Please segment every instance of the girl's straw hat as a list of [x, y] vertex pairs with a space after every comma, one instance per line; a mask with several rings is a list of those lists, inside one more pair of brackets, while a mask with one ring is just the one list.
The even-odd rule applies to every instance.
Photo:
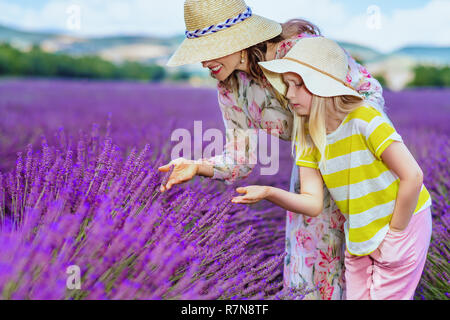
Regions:
[[292, 72], [301, 76], [305, 85], [310, 92], [318, 96], [327, 97], [346, 95], [351, 95], [363, 99], [361, 95], [349, 84], [345, 81], [348, 69], [348, 59], [343, 49], [335, 42], [329, 39], [322, 37], [303, 38], [297, 42], [283, 58], [265, 62], [258, 62], [267, 78], [275, 89], [283, 95], [286, 95], [287, 85], [282, 81], [281, 73]]
[[242, 50], [264, 41], [268, 40], [277, 36], [282, 33], [282, 28], [280, 24], [274, 21], [253, 14], [251, 10], [243, 0], [186, 0], [184, 4], [184, 13], [186, 28], [186, 38], [171, 57], [167, 64], [169, 66], [176, 66], [210, 60], [223, 57]]

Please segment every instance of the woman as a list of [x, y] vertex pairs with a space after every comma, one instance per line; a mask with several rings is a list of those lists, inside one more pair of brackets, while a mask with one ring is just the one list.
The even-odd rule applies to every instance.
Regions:
[[[277, 92], [268, 81], [258, 62], [282, 58], [299, 39], [305, 37], [319, 36], [320, 32], [317, 27], [304, 20], [291, 20], [282, 25], [278, 23], [254, 14], [243, 0], [186, 0], [184, 6], [186, 29], [186, 38], [168, 62], [169, 67], [192, 63], [202, 62], [203, 66], [211, 70], [211, 76], [218, 80], [218, 99], [227, 132], [227, 142], [223, 154], [212, 158], [194, 162], [181, 158], [176, 159], [158, 169], [163, 172], [168, 171], [171, 164], [175, 167], [166, 185], [161, 186], [162, 193], [176, 184], [190, 180], [196, 175], [206, 176], [230, 184], [249, 175], [254, 167], [255, 161], [242, 161], [247, 150], [253, 160], [256, 156], [256, 150], [250, 147], [245, 133], [246, 129], [255, 128], [262, 129], [284, 140], [290, 140], [295, 116], [282, 93]], [[284, 285], [291, 287], [305, 286], [316, 289], [305, 298], [310, 299], [345, 299], [345, 288], [343, 276], [344, 250], [343, 217], [325, 189], [324, 194], [324, 211], [317, 218], [306, 218], [288, 211], [286, 222], [286, 255], [284, 269]], [[381, 86], [365, 69], [348, 56], [349, 64], [347, 79], [377, 110], [383, 111], [384, 103]], [[300, 189], [298, 168], [293, 160], [290, 191], [298, 193]], [[236, 152], [235, 143], [246, 146]], [[230, 129], [234, 129], [235, 137], [228, 136]]]

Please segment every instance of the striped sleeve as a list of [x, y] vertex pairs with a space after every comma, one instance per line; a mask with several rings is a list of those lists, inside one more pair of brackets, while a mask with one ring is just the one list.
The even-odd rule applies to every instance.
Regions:
[[372, 153], [375, 155], [378, 160], [381, 160], [381, 155], [390, 144], [395, 141], [403, 142], [402, 137], [397, 133], [395, 129], [386, 119], [380, 112], [371, 107], [367, 108], [364, 108], [364, 113], [366, 113], [364, 117], [367, 121], [367, 126], [362, 130], [367, 144]]
[[307, 151], [302, 154], [299, 154], [299, 153], [296, 146], [296, 165], [303, 167], [308, 167], [312, 168], [317, 169], [319, 168], [319, 164], [320, 158], [319, 153], [317, 148], [313, 147], [307, 149]]

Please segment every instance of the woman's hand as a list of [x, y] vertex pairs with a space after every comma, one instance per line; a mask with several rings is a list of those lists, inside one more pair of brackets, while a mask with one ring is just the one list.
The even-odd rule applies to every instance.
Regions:
[[258, 202], [261, 200], [265, 199], [269, 194], [270, 187], [268, 186], [251, 185], [251, 186], [244, 187], [240, 187], [235, 190], [238, 191], [236, 192], [246, 194], [243, 196], [238, 196], [233, 198], [232, 201], [234, 203], [250, 204]]
[[172, 185], [182, 183], [191, 180], [198, 172], [199, 168], [199, 164], [194, 162], [194, 161], [183, 158], [178, 158], [171, 161], [167, 164], [158, 168], [159, 171], [163, 172], [167, 172], [170, 170], [170, 166], [174, 164], [174, 168], [168, 180], [167, 181], [166, 185], [161, 185], [160, 190], [162, 192], [171, 189]]

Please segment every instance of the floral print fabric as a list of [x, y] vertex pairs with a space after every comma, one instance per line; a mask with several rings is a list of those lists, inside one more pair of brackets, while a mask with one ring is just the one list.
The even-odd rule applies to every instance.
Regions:
[[[317, 218], [309, 217], [287, 211], [285, 247], [286, 254], [284, 262], [283, 283], [285, 287], [305, 289], [309, 292], [304, 299], [325, 300], [340, 300], [345, 298], [344, 263], [345, 238], [344, 227], [345, 219], [331, 198], [328, 190], [324, 186], [324, 210]], [[294, 163], [291, 173], [290, 192], [300, 193], [298, 166]]]

